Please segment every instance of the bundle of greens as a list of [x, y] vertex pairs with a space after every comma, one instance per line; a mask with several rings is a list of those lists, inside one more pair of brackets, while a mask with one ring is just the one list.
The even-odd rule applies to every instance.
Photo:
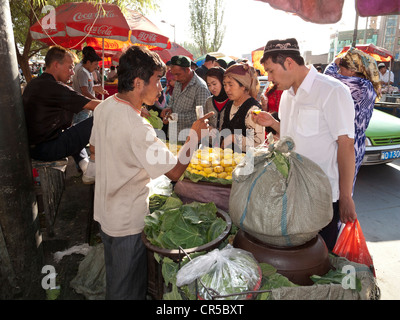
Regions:
[[145, 223], [144, 232], [151, 244], [166, 249], [178, 249], [180, 246], [185, 249], [196, 247], [203, 245], [210, 242], [219, 236], [227, 228], [227, 223], [216, 215], [217, 209], [214, 203], [207, 203], [193, 202], [189, 204], [183, 205], [179, 198], [173, 197], [169, 197], [159, 209], [155, 210], [149, 215], [145, 217]]
[[147, 121], [152, 125], [154, 129], [162, 129], [163, 125], [163, 121], [162, 120], [158, 115], [157, 111], [153, 110], [149, 110], [150, 115], [151, 116], [147, 118]]

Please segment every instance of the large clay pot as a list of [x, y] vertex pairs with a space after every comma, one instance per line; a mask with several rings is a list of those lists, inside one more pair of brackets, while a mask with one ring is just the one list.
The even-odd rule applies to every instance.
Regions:
[[323, 239], [318, 235], [314, 238], [303, 245], [291, 247], [280, 247], [264, 243], [240, 229], [234, 239], [233, 246], [251, 252], [257, 261], [267, 263], [276, 268], [277, 272], [287, 277], [292, 282], [299, 285], [313, 285], [310, 275], [324, 275], [332, 268], [329, 261], [328, 250]]

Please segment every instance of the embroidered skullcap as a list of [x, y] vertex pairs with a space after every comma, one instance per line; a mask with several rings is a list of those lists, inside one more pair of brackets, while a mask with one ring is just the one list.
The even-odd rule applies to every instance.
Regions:
[[267, 58], [268, 55], [276, 53], [291, 54], [296, 54], [300, 55], [300, 52], [298, 43], [296, 39], [294, 38], [287, 38], [289, 39], [279, 40], [272, 40], [268, 41], [264, 49], [264, 53], [262, 58], [259, 62], [264, 63]]

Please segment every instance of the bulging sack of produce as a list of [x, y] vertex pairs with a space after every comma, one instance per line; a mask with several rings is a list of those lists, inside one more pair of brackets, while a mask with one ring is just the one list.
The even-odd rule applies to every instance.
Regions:
[[221, 250], [216, 249], [204, 255], [195, 258], [181, 268], [178, 272], [176, 278], [176, 283], [179, 287], [185, 285], [192, 284], [196, 279], [200, 280], [198, 286], [198, 294], [200, 299], [209, 299], [213, 298], [217, 299], [238, 300], [242, 300], [251, 298], [253, 294], [244, 294], [248, 291], [253, 291], [258, 290], [261, 284], [262, 276], [261, 269], [251, 253], [241, 249], [234, 248], [229, 244]]
[[261, 241], [275, 246], [295, 246], [302, 245], [316, 236], [320, 230], [330, 222], [333, 215], [331, 186], [328, 178], [319, 166], [309, 159], [293, 151], [295, 142], [289, 137], [284, 137], [275, 144], [271, 140], [269, 147], [256, 148], [252, 154], [247, 154], [245, 159], [235, 168], [232, 177], [232, 185], [229, 204], [229, 213], [234, 224]]

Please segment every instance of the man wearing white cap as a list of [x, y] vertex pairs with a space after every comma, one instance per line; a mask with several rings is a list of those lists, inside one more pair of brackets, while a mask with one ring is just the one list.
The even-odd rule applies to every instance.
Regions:
[[378, 66], [380, 79], [382, 85], [382, 89], [390, 85], [393, 85], [394, 81], [394, 76], [393, 72], [387, 69], [386, 65], [382, 62], [381, 64], [380, 62]]

